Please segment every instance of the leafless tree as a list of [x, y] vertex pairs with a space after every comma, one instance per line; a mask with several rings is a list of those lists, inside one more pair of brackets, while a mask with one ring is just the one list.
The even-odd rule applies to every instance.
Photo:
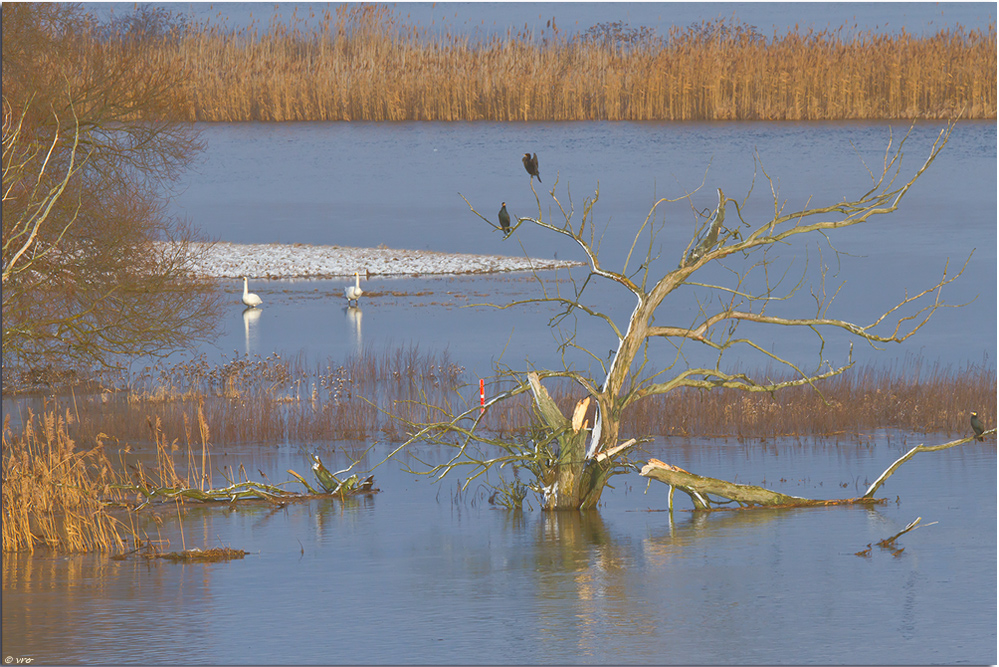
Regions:
[[[528, 484], [503, 482], [503, 501], [515, 505], [531, 489], [537, 492], [545, 509], [583, 509], [596, 507], [608, 477], [628, 469], [627, 453], [639, 440], [620, 441], [622, 412], [637, 401], [684, 387], [708, 390], [723, 388], [748, 392], [772, 392], [805, 384], [818, 388], [821, 382], [852, 367], [852, 342], [837, 365], [825, 359], [827, 331], [836, 330], [874, 346], [904, 341], [916, 333], [939, 308], [951, 307], [942, 300], [942, 288], [960, 275], [964, 268], [952, 276], [946, 265], [939, 281], [913, 294], [907, 294], [865, 325], [828, 315], [838, 289], [828, 294], [824, 265], [816, 279], [806, 268], [797, 280], [776, 262], [782, 255], [795, 254], [795, 243], [814, 236], [830, 244], [833, 233], [895, 211], [901, 200], [947, 144], [952, 124], [939, 133], [924, 163], [907, 179], [901, 176], [903, 150], [910, 135], [897, 142], [890, 137], [882, 165], [870, 172], [873, 186], [854, 200], [786, 212], [774, 180], [763, 171], [772, 196], [773, 212], [762, 220], [744, 214], [753, 186], [741, 202], [717, 190], [717, 205], [702, 220], [686, 247], [671, 258], [660, 256], [658, 239], [665, 223], [655, 218], [660, 206], [692, 201], [692, 194], [657, 201], [639, 227], [621, 270], [611, 269], [601, 261], [592, 217], [599, 192], [585, 202], [580, 220], [575, 223], [573, 206], [556, 197], [557, 184], [547, 193], [558, 219], [545, 218], [538, 194], [538, 217], [522, 217], [517, 220], [571, 240], [589, 269], [572, 283], [572, 290], [548, 286], [538, 277], [543, 296], [494, 307], [510, 308], [527, 303], [544, 303], [554, 308], [553, 326], [563, 326], [581, 315], [605, 324], [617, 344], [606, 357], [579, 343], [578, 324], [566, 326], [561, 339], [562, 351], [574, 350], [588, 356], [600, 370], [599, 378], [573, 368], [505, 373], [513, 387], [491, 400], [490, 404], [530, 391], [540, 428], [517, 443], [501, 439], [483, 430], [478, 406], [456, 415], [446, 410], [438, 421], [412, 425], [413, 440], [432, 440], [457, 447], [455, 457], [428, 472], [439, 477], [457, 469], [470, 471], [469, 480], [506, 465], [529, 470], [535, 478]], [[766, 346], [758, 332], [755, 338], [739, 334], [742, 323], [796, 328], [815, 334], [819, 361], [808, 368]], [[587, 299], [587, 287], [596, 281], [609, 281], [623, 288], [636, 305], [627, 320], [620, 323]], [[787, 379], [775, 380], [729, 369], [724, 355], [735, 348], [750, 348], [787, 372]], [[571, 419], [563, 416], [542, 385], [544, 378], [565, 378], [582, 388], [586, 396]], [[684, 316], [662, 305], [682, 289], [694, 292], [697, 306], [693, 320], [667, 322]], [[793, 297], [811, 281], [811, 306], [797, 318], [784, 315]], [[712, 366], [687, 363], [691, 345], [709, 351], [716, 360]], [[700, 281], [697, 274], [710, 267], [727, 281]], [[639, 268], [629, 268], [638, 247], [646, 248]], [[591, 399], [595, 405], [592, 426], [582, 420]], [[490, 225], [496, 226], [470, 205], [472, 211]], [[667, 343], [652, 349], [651, 342]], [[662, 350], [673, 350], [672, 360]]]
[[74, 5], [10, 3], [3, 6], [3, 170], [2, 299], [4, 364], [110, 364], [116, 354], [162, 353], [211, 336], [217, 326], [219, 294], [212, 282], [190, 275], [183, 266], [195, 234], [186, 224], [167, 216], [163, 194], [202, 146], [192, 126], [165, 121], [172, 109], [184, 102], [180, 84], [184, 69], [167, 61], [151, 68], [140, 56], [149, 40], [175, 38], [158, 23], [143, 37], [141, 25], [130, 25], [128, 39], [105, 29]]

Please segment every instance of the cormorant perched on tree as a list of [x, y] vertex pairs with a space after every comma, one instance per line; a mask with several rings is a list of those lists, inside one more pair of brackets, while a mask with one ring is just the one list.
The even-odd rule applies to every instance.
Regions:
[[510, 217], [505, 207], [505, 203], [504, 201], [498, 215], [499, 219], [500, 225], [505, 235], [508, 235], [510, 231]]
[[978, 416], [978, 412], [973, 411], [969, 414], [971, 414], [970, 423], [975, 433], [977, 441], [984, 441], [984, 437], [982, 435], [985, 429], [981, 421]]
[[530, 153], [525, 153], [522, 160], [526, 170], [532, 177], [537, 176], [540, 184], [541, 181], [538, 169], [538, 159], [536, 153], [532, 157]]

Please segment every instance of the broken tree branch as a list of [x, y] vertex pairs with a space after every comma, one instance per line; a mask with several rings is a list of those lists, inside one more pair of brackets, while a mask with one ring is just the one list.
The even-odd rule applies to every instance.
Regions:
[[[643, 476], [660, 481], [670, 486], [671, 498], [674, 487], [690, 495], [695, 510], [711, 510], [765, 508], [806, 507], [853, 504], [882, 504], [886, 499], [874, 499], [874, 494], [901, 465], [919, 452], [943, 450], [973, 441], [977, 436], [971, 436], [939, 445], [919, 445], [909, 450], [878, 477], [865, 494], [857, 498], [841, 499], [810, 499], [778, 493], [758, 486], [736, 484], [723, 480], [692, 474], [683, 469], [653, 458], [649, 460], [639, 473]], [[711, 495], [727, 499], [727, 503], [737, 503], [739, 507], [715, 507], [724, 501], [711, 500]], [[986, 431], [981, 435], [995, 435], [996, 428]]]
[[[824, 506], [846, 504], [877, 504], [886, 500], [863, 497], [859, 498], [822, 500], [810, 499], [778, 493], [758, 486], [737, 484], [713, 478], [696, 475], [674, 466], [653, 458], [642, 469], [639, 474], [665, 483], [688, 494], [691, 498], [696, 510], [709, 511], [760, 508], [779, 508]], [[716, 507], [721, 501], [711, 500], [710, 495], [722, 497], [738, 504], [738, 507]]]
[[914, 521], [910, 522], [905, 528], [892, 536], [884, 539], [878, 542], [878, 546], [886, 548], [894, 548], [894, 542], [902, 535], [918, 527], [927, 527], [935, 524], [938, 522], [934, 522], [920, 526], [919, 525], [921, 521], [921, 517], [917, 517]]
[[[950, 448], [970, 442], [974, 440], [976, 436], [972, 436], [939, 445], [926, 446], [922, 444], [912, 448], [896, 461], [886, 470], [881, 474], [869, 488], [863, 497], [872, 497], [877, 490], [895, 471], [901, 464], [913, 457], [916, 453], [930, 451], [937, 451]], [[996, 434], [996, 428], [983, 432], [983, 435], [992, 434]]]

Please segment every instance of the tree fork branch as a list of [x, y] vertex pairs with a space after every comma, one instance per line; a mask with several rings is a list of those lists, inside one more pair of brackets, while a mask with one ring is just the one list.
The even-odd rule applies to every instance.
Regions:
[[[911, 449], [898, 459], [875, 480], [864, 495], [863, 498], [873, 497], [873, 495], [902, 464], [919, 452], [936, 451], [947, 449], [967, 443], [976, 439], [975, 435], [939, 445], [917, 445]], [[996, 434], [996, 427], [985, 432], [981, 435], [992, 435]]]

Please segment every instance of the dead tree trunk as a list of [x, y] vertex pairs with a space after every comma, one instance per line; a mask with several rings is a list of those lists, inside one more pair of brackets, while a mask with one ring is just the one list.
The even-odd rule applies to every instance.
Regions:
[[632, 439], [596, 456], [587, 457], [586, 442], [589, 435], [586, 423], [583, 418], [590, 399], [586, 398], [577, 405], [571, 421], [564, 416], [541, 383], [538, 374], [533, 372], [528, 374], [528, 381], [533, 394], [538, 413], [552, 433], [556, 434], [558, 445], [557, 455], [541, 480], [543, 508], [547, 510], [569, 510], [592, 509], [596, 507], [608, 477], [622, 471], [610, 459], [614, 455], [635, 444], [636, 440]]
[[[919, 445], [911, 449], [884, 471], [861, 497], [842, 499], [811, 499], [782, 494], [757, 486], [736, 484], [723, 480], [696, 475], [656, 459], [649, 459], [640, 474], [651, 479], [655, 479], [670, 486], [670, 509], [672, 509], [672, 496], [674, 488], [689, 494], [696, 510], [708, 511], [721, 510], [828, 506], [830, 505], [879, 504], [887, 500], [874, 498], [874, 493], [903, 463], [919, 452], [942, 450], [970, 442], [975, 438], [969, 437], [938, 445]], [[713, 500], [711, 496], [728, 499], [724, 501]], [[995, 434], [996, 429], [992, 429], [984, 434]]]

